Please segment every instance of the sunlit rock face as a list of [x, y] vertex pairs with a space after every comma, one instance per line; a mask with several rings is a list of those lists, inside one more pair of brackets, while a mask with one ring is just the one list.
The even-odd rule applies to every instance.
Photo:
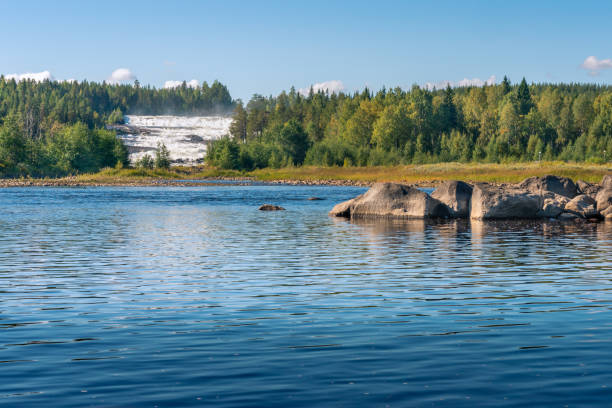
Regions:
[[155, 116], [127, 115], [125, 119], [125, 124], [112, 126], [126, 145], [130, 154], [130, 161], [134, 163], [147, 153], [153, 157], [158, 143], [163, 143], [168, 149], [173, 164], [196, 165], [203, 161], [207, 146], [210, 141], [218, 139], [229, 133], [229, 127], [233, 118], [229, 116], [171, 116], [167, 115]]

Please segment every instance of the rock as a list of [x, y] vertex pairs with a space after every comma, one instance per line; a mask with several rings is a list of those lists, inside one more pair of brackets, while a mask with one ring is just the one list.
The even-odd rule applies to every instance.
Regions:
[[601, 185], [603, 189], [612, 189], [612, 175], [605, 175], [602, 180]]
[[462, 181], [444, 181], [431, 195], [431, 197], [437, 199], [448, 207], [449, 207], [451, 216], [457, 218], [466, 218], [469, 216], [471, 195], [472, 195], [472, 186]]
[[260, 212], [261, 211], [281, 211], [286, 209], [284, 208], [276, 205], [268, 204], [264, 204], [259, 207]]
[[376, 183], [364, 194], [346, 202], [337, 205], [331, 210], [330, 215], [354, 218], [375, 218], [379, 217], [405, 219], [438, 218], [445, 218], [450, 216], [450, 209], [441, 202], [418, 189], [407, 185], [392, 183]]
[[580, 194], [585, 194], [593, 198], [595, 197], [597, 193], [601, 190], [601, 186], [596, 184], [592, 184], [579, 179], [576, 183], [577, 186], [579, 191], [577, 192]]
[[596, 218], [600, 215], [596, 209], [596, 202], [590, 197], [585, 194], [583, 194], [576, 197], [570, 201], [565, 205], [564, 212], [573, 214], [585, 219], [592, 218]]
[[322, 200], [322, 198], [316, 197], [309, 197], [308, 200], [311, 201], [317, 201]]
[[612, 187], [610, 188], [604, 188], [598, 192], [595, 198], [597, 210], [601, 213], [606, 212], [607, 210], [612, 208]]
[[574, 220], [579, 218], [580, 217], [572, 213], [561, 213], [558, 218], [561, 220]]
[[548, 193], [543, 197], [543, 201], [538, 216], [546, 218], [555, 218], [562, 214], [566, 204], [571, 200], [564, 196], [559, 195], [554, 193]]
[[531, 193], [527, 190], [509, 186], [503, 187], [482, 184], [474, 186], [471, 200], [470, 211], [470, 217], [473, 219], [520, 219], [541, 218], [540, 196]]
[[353, 199], [335, 205], [329, 213], [330, 216], [350, 218], [351, 214], [351, 207], [355, 201], [363, 196], [363, 194]]
[[541, 177], [531, 177], [526, 179], [519, 184], [518, 187], [534, 194], [542, 194], [546, 192], [550, 192], [573, 199], [578, 193], [577, 185], [570, 179], [565, 177], [561, 177], [550, 175]]

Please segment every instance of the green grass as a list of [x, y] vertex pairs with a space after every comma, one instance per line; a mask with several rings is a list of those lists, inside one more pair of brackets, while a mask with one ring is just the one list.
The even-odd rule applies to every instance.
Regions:
[[549, 174], [568, 177], [577, 180], [581, 179], [590, 182], [599, 182], [605, 174], [612, 174], [612, 166], [605, 165], [581, 163], [544, 162], [536, 163], [485, 164], [481, 163], [446, 163], [419, 165], [363, 167], [292, 167], [277, 169], [262, 169], [249, 172], [226, 170], [204, 167], [174, 167], [168, 170], [158, 169], [149, 170], [145, 169], [107, 168], [97, 173], [79, 175], [69, 179], [79, 183], [104, 184], [145, 184], [163, 180], [198, 180], [216, 178], [250, 178], [262, 181], [276, 181], [283, 180], [321, 182], [338, 180], [366, 183], [385, 181], [426, 184], [452, 179], [475, 182], [515, 183], [532, 176], [541, 176]]
[[554, 162], [540, 163], [486, 164], [478, 163], [445, 163], [421, 165], [366, 167], [306, 167], [256, 170], [248, 174], [259, 180], [302, 180], [306, 181], [327, 180], [346, 180], [364, 182], [389, 181], [409, 183], [431, 183], [439, 181], [453, 179], [474, 182], [502, 182], [515, 183], [532, 176], [541, 176], [550, 174], [569, 177], [575, 180], [580, 179], [591, 182], [599, 182], [604, 175], [612, 173], [612, 167], [593, 164]]

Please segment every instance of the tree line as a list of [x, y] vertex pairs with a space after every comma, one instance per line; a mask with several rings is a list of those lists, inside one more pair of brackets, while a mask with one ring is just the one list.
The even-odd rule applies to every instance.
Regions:
[[105, 129], [106, 124], [123, 123], [124, 114], [151, 114], [200, 115], [231, 112], [234, 107], [234, 103], [226, 86], [216, 81], [209, 85], [205, 82], [202, 86], [191, 87], [184, 83], [176, 88], [162, 89], [140, 86], [137, 80], [133, 85], [119, 85], [84, 81], [80, 82], [37, 81], [29, 80], [17, 81], [0, 76], [0, 177], [45, 176], [55, 176], [96, 171], [104, 167], [129, 164], [127, 150], [115, 133]]
[[313, 92], [303, 96], [293, 88], [275, 97], [256, 95], [245, 105], [240, 101], [236, 104], [229, 137], [215, 142], [207, 152], [207, 162], [224, 168], [247, 169], [293, 165], [346, 166], [386, 165], [456, 161], [461, 162], [502, 162], [548, 160], [603, 162], [612, 154], [612, 87], [592, 84], [527, 84], [526, 79], [515, 85], [505, 76], [503, 82], [497, 85], [427, 90], [415, 85], [408, 92], [400, 88], [386, 89], [373, 93], [367, 88], [354, 94]]

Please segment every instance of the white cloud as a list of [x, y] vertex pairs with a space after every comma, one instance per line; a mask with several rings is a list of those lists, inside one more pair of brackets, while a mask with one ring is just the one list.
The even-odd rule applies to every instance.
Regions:
[[111, 76], [106, 80], [110, 83], [115, 84], [121, 83], [119, 82], [131, 81], [136, 79], [136, 77], [129, 69], [125, 68], [119, 68], [112, 72]]
[[600, 71], [606, 69], [612, 69], [612, 59], [607, 59], [599, 60], [594, 56], [588, 56], [582, 64], [581, 67], [589, 71], [589, 75], [594, 76], [599, 75]]
[[[182, 85], [183, 81], [170, 80], [165, 82], [163, 88], [168, 89], [180, 87]], [[200, 86], [199, 81], [195, 79], [193, 79], [185, 83], [188, 85], [186, 86], [192, 88], [196, 88]]]
[[[337, 93], [342, 92], [345, 88], [343, 83], [339, 80], [332, 80], [313, 84], [312, 88], [315, 93], [322, 91], [326, 93]], [[308, 95], [310, 91], [310, 87], [308, 88], [303, 88], [299, 89], [299, 93], [303, 95]]]
[[13, 79], [18, 82], [24, 80], [33, 80], [37, 82], [41, 82], [47, 80], [53, 81], [55, 79], [49, 71], [43, 71], [36, 73], [32, 73], [10, 74], [4, 77], [8, 80]]
[[481, 87], [485, 85], [494, 85], [496, 82], [496, 75], [491, 75], [488, 79], [484, 80], [477, 78], [473, 78], [471, 79], [467, 78], [454, 82], [446, 80], [435, 83], [427, 82], [424, 86], [427, 90], [440, 89], [444, 89], [449, 85], [452, 87], [470, 87], [472, 86]]

